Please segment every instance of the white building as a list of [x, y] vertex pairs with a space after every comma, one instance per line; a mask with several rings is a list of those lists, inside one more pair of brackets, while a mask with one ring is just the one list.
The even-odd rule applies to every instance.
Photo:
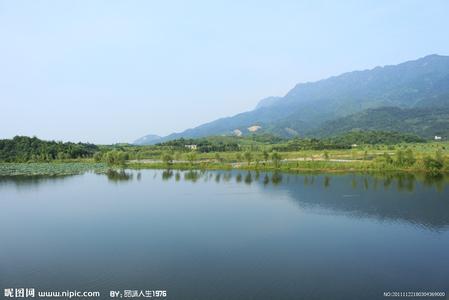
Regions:
[[440, 136], [436, 136], [435, 135], [434, 140], [440, 140], [443, 138]]
[[191, 150], [197, 150], [197, 145], [196, 144], [192, 144], [190, 145], [185, 145], [185, 147]]

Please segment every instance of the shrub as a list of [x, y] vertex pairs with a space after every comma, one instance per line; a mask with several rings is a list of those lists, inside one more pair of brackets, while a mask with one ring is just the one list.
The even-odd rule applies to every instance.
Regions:
[[281, 158], [280, 154], [276, 152], [273, 152], [271, 156], [273, 163], [275, 168], [279, 168], [280, 164]]
[[428, 156], [424, 158], [424, 164], [426, 171], [432, 174], [438, 174], [440, 173], [442, 168], [443, 168], [443, 162], [440, 160]]
[[96, 152], [93, 156], [95, 162], [99, 162], [102, 161], [103, 157], [103, 156], [102, 152]]
[[170, 153], [166, 152], [164, 153], [163, 153], [161, 158], [164, 163], [168, 166], [172, 165], [173, 161], [173, 157]]
[[102, 157], [103, 161], [110, 165], [122, 165], [126, 163], [126, 162], [129, 158], [129, 154], [123, 151], [114, 150], [106, 152]]
[[250, 151], [246, 151], [244, 154], [244, 157], [248, 164], [248, 166], [249, 166], [252, 160], [253, 156], [251, 152]]

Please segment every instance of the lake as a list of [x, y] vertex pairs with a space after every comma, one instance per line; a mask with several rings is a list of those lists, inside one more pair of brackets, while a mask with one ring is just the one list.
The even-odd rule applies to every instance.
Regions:
[[145, 170], [139, 171], [108, 172], [105, 176], [91, 173], [75, 176], [50, 178], [0, 177], [0, 288], [32, 287], [41, 290], [70, 290], [101, 291], [102, 299], [109, 299], [110, 290], [167, 290], [167, 299], [384, 299], [383, 292], [424, 291], [449, 292], [449, 187], [447, 178], [429, 178], [410, 175], [380, 176], [346, 174], [332, 175], [261, 173], [242, 171], [172, 171]]

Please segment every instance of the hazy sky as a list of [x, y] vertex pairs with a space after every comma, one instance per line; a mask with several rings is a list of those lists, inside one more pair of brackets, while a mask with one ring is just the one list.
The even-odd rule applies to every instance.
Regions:
[[9, 138], [15, 135], [35, 135], [41, 138], [101, 143], [128, 142], [148, 133], [163, 135], [195, 126], [214, 119], [252, 109], [262, 97], [283, 95], [297, 83], [316, 80], [348, 71], [398, 63], [434, 53], [449, 55], [449, 1], [379, 1], [163, 1], [79, 1], [0, 0], [0, 138]]

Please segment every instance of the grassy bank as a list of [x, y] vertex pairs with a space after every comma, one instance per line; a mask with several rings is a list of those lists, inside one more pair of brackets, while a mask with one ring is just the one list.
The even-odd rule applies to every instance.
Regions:
[[213, 152], [204, 153], [190, 152], [184, 153], [170, 152], [160, 153], [159, 157], [154, 156], [149, 159], [136, 159], [127, 161], [127, 166], [134, 169], [149, 168], [159, 169], [163, 168], [184, 169], [222, 169], [226, 170], [234, 169], [270, 171], [276, 170], [285, 171], [340, 172], [363, 172], [367, 171], [374, 172], [430, 172], [449, 173], [449, 156], [447, 143], [417, 143], [417, 144], [362, 146], [355, 147], [351, 149], [327, 150], [314, 150], [275, 152], [259, 151]]

